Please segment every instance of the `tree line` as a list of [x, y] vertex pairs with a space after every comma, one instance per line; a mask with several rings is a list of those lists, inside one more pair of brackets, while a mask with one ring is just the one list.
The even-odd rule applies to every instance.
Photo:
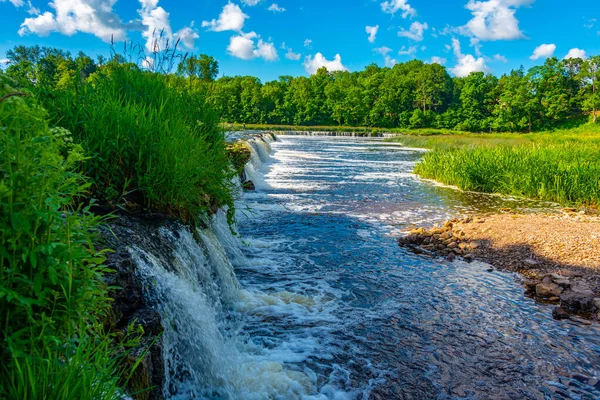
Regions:
[[[172, 67], [172, 73], [187, 78], [190, 89], [204, 92], [209, 103], [224, 122], [302, 125], [336, 125], [393, 128], [436, 128], [478, 132], [499, 131], [530, 131], [553, 128], [574, 119], [581, 120], [585, 115], [596, 124], [600, 100], [600, 56], [561, 60], [550, 58], [542, 65], [526, 70], [522, 67], [500, 77], [475, 71], [466, 77], [452, 77], [443, 65], [414, 60], [384, 68], [373, 64], [358, 72], [339, 71], [329, 72], [323, 67], [310, 77], [281, 76], [278, 80], [263, 83], [260, 79], [250, 76], [218, 77], [218, 62], [212, 57], [204, 54], [197, 56], [184, 56]], [[19, 46], [7, 52], [8, 66], [6, 72], [10, 76], [38, 84], [62, 85], [76, 74], [89, 74], [107, 62], [102, 57], [95, 61], [81, 52], [76, 57], [57, 49]], [[141, 68], [158, 69], [157, 63], [144, 60], [138, 63]], [[124, 56], [114, 55], [112, 61], [127, 62]]]

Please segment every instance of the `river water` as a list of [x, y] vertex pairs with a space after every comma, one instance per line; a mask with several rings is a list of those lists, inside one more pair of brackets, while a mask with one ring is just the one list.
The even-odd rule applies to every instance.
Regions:
[[600, 399], [600, 329], [594, 325], [552, 320], [551, 308], [525, 297], [516, 275], [495, 271], [480, 263], [449, 262], [415, 255], [397, 246], [395, 239], [400, 231], [414, 224], [429, 224], [472, 211], [485, 210], [491, 207], [532, 208], [545, 206], [514, 199], [465, 193], [417, 179], [410, 171], [423, 152], [372, 139], [324, 137], [282, 136], [270, 146], [254, 145], [257, 154], [246, 172], [257, 184], [257, 191], [244, 193], [237, 204], [239, 238], [227, 237], [227, 232], [216, 231], [234, 267], [242, 294], [227, 315], [228, 326], [221, 334], [237, 338], [229, 345], [238, 348], [244, 386], [230, 391], [218, 390], [222, 383], [211, 381], [214, 398], [403, 399]]

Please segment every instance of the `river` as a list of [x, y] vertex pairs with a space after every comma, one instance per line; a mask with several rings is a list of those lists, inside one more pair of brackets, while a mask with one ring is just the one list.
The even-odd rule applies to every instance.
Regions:
[[254, 143], [254, 158], [246, 171], [258, 190], [245, 192], [237, 201], [238, 236], [232, 236], [220, 215], [209, 232], [201, 233], [205, 255], [197, 253], [191, 233], [173, 239], [182, 249], [176, 258], [186, 265], [219, 264], [200, 273], [190, 267], [174, 275], [138, 248], [139, 263], [159, 295], [154, 295], [172, 326], [165, 329], [166, 363], [170, 373], [164, 392], [171, 398], [268, 399], [600, 399], [600, 330], [597, 324], [588, 325], [569, 320], [553, 321], [550, 308], [525, 297], [517, 275], [493, 270], [483, 263], [452, 262], [415, 255], [396, 245], [397, 234], [413, 224], [432, 224], [464, 213], [497, 207], [534, 208], [546, 205], [515, 199], [466, 193], [417, 179], [410, 171], [423, 152], [374, 139], [294, 136], [283, 136], [271, 144]]

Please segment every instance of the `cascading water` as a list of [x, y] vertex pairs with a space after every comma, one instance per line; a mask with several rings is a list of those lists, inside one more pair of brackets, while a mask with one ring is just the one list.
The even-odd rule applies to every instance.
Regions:
[[600, 399], [600, 329], [570, 321], [552, 321], [548, 307], [523, 297], [523, 291], [513, 275], [489, 270], [489, 265], [429, 259], [406, 252], [394, 243], [398, 229], [417, 224], [438, 222], [467, 210], [504, 207], [537, 207], [512, 199], [463, 193], [418, 180], [410, 173], [421, 152], [381, 142], [344, 138], [290, 136], [271, 144], [275, 151], [270, 155], [269, 136], [247, 138], [253, 155], [245, 170], [246, 178], [254, 180], [257, 190], [243, 193], [235, 207], [241, 236], [232, 235], [223, 209], [213, 216], [208, 228], [193, 232], [174, 224], [161, 226], [149, 240], [136, 240], [130, 249], [150, 304], [163, 316], [162, 350], [166, 376], [162, 394], [168, 399], [335, 399], [565, 399]]
[[[158, 228], [158, 236], [173, 250], [170, 257], [154, 255], [152, 248], [132, 246], [130, 252], [144, 286], [147, 301], [161, 313], [163, 329], [162, 341], [165, 375], [163, 395], [170, 399], [218, 398], [223, 399], [318, 398], [309, 396], [316, 384], [315, 378], [302, 371], [287, 368], [281, 354], [271, 357], [258, 345], [240, 331], [245, 313], [261, 315], [261, 308], [306, 301], [299, 296], [295, 298], [291, 293], [278, 293], [271, 295], [243, 290], [236, 277], [230, 258], [239, 264], [248, 263], [241, 251], [239, 238], [233, 235], [226, 219], [225, 212], [221, 210], [212, 218], [209, 228], [197, 230], [197, 238], [184, 226]], [[253, 138], [248, 141], [252, 148], [251, 171], [253, 167], [259, 168], [268, 161], [270, 149], [268, 138]], [[255, 179], [259, 175], [250, 175]]]

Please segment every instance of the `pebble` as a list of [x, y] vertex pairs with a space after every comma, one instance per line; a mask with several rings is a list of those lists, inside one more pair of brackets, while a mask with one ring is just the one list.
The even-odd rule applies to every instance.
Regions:
[[566, 309], [563, 309], [565, 308], [558, 306], [560, 307], [555, 307], [553, 310], [553, 317], [556, 319], [568, 319], [570, 316]]

